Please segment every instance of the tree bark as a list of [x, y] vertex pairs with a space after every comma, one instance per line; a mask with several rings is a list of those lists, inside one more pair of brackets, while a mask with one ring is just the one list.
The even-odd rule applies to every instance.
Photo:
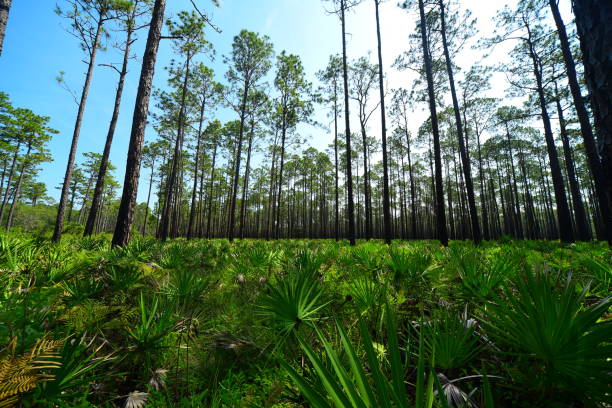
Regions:
[[443, 246], [447, 246], [448, 242], [443, 187], [440, 142], [433, 78], [431, 57], [429, 53], [424, 6], [423, 0], [419, 0], [420, 24], [423, 54], [425, 66], [428, 88], [429, 106], [430, 110], [433, 138], [434, 159], [435, 165], [436, 203], [437, 237]]
[[60, 242], [64, 221], [64, 215], [68, 198], [69, 188], [72, 176], [82, 121], [88, 96], [90, 86], [100, 39], [102, 33], [103, 19], [98, 20], [95, 37], [91, 49], [91, 53], [89, 57], [88, 67], [77, 114], [66, 170], [62, 187], [56, 220], [52, 240], [54, 242]]
[[234, 239], [235, 221], [235, 216], [239, 179], [242, 149], [244, 133], [244, 124], [246, 116], [246, 108], [248, 97], [248, 93], [250, 84], [248, 79], [245, 79], [244, 88], [242, 99], [240, 118], [239, 137], [236, 152], [233, 181], [233, 187], [230, 206], [230, 211], [228, 225], [228, 238], [231, 243]]
[[118, 84], [116, 92], [113, 112], [107, 135], [105, 144], [101, 160], [89, 214], [86, 223], [84, 231], [84, 236], [89, 236], [93, 234], [96, 218], [101, 205], [104, 187], [105, 178], [108, 166], [110, 152], [119, 115], [122, 96], [130, 55], [131, 46], [133, 42], [132, 37], [134, 29], [128, 24], [126, 40], [121, 71], [120, 70]]
[[471, 172], [471, 168], [464, 141], [463, 126], [455, 86], [453, 74], [452, 64], [449, 53], [446, 35], [445, 8], [443, 0], [439, 0], [441, 24], [441, 31], [445, 58], [450, 87], [457, 130], [457, 136], [467, 193], [469, 210], [471, 222], [473, 240], [477, 245], [481, 240], [481, 234], [475, 200], [474, 190]]
[[123, 191], [112, 243], [116, 246], [125, 246], [129, 242], [130, 232], [133, 222], [140, 172], [142, 147], [146, 125], [153, 77], [163, 22], [166, 0], [155, 0], [143, 61], [134, 111], [130, 140], [128, 151]]
[[244, 229], [246, 208], [247, 204], [249, 183], [250, 169], [250, 162], [251, 158], [252, 146], [254, 135], [255, 122], [254, 118], [251, 118], [251, 123], [248, 143], [247, 152], [247, 156], [245, 166], [245, 174], [243, 182], [242, 197], [241, 201], [240, 218], [240, 223], [239, 234], [241, 239], [245, 238], [244, 237]]
[[[608, 243], [612, 246], [612, 74], [611, 42], [612, 34], [612, 3], [607, 0], [572, 0], [577, 30], [579, 35], [586, 81], [590, 94], [591, 104], [598, 136], [598, 151], [601, 158], [599, 171], [593, 172], [600, 209], [604, 220]], [[596, 155], [594, 144], [589, 141], [585, 140], [585, 147], [589, 156], [589, 163], [592, 167], [596, 162]], [[576, 83], [572, 92], [575, 99], [579, 94], [579, 89]], [[564, 52], [564, 58], [567, 66], [568, 59]], [[604, 192], [607, 197], [603, 197], [599, 190]], [[586, 134], [587, 140], [589, 135], [588, 130]]]
[[346, 0], [341, 0], [341, 23], [342, 29], [343, 69], [344, 94], [345, 104], [345, 128], [346, 150], [346, 158], [347, 162], [346, 175], [347, 192], [348, 198], [347, 212], [348, 224], [348, 237], [350, 246], [355, 246], [355, 223], [354, 208], [353, 185], [351, 161], [351, 143], [350, 120], [349, 98], [348, 75], [347, 59], [346, 40], [346, 18], [345, 14]]
[[533, 64], [533, 72], [535, 76], [545, 136], [547, 147], [556, 203], [557, 205], [557, 216], [559, 227], [560, 238], [562, 242], [569, 243], [574, 242], [574, 235], [572, 230], [571, 217], [568, 206], [566, 194], [557, 152], [552, 132], [542, 80], [540, 64], [531, 39], [531, 32], [529, 27], [526, 23], [526, 27], [529, 36], [527, 42], [531, 59]]
[[151, 167], [151, 172], [149, 182], [149, 186], [148, 190], [147, 199], [143, 224], [141, 231], [141, 232], [144, 237], [146, 233], [148, 217], [149, 213], [149, 209], [151, 194], [153, 184], [155, 165], [155, 161], [153, 157], [153, 161]]
[[13, 218], [15, 213], [16, 205], [19, 199], [20, 195], [21, 187], [26, 168], [27, 168], [28, 162], [32, 147], [32, 142], [30, 142], [25, 156], [24, 157], [24, 161], [22, 166], [20, 172], [16, 185], [12, 203], [8, 215], [6, 229], [7, 231], [11, 229], [13, 222]]
[[590, 241], [591, 238], [579, 184], [576, 174], [574, 161], [571, 147], [567, 133], [565, 120], [556, 82], [555, 83], [555, 99], [560, 127], [560, 135], [562, 142], [565, 162], [570, 189], [571, 194], [574, 206], [574, 216], [576, 225], [578, 241]]
[[[21, 140], [19, 140], [14, 154], [12, 160], [11, 166], [9, 171], [5, 190], [1, 205], [0, 206], [0, 222], [1, 222], [5, 207], [9, 199], [10, 187], [14, 173], [17, 159], [21, 146]], [[4, 173], [3, 176], [4, 178]]]
[[7, 24], [12, 1], [13, 0], [0, 0], [0, 56], [2, 55], [4, 38], [5, 38], [5, 32]]
[[334, 145], [335, 167], [335, 187], [334, 185], [335, 193], [335, 223], [334, 228], [335, 240], [338, 241], [339, 239], [339, 170], [338, 147], [338, 117], [337, 94], [337, 84], [336, 77], [334, 77]]
[[183, 184], [177, 182], [179, 175], [182, 152], [186, 114], [185, 115], [186, 105], [187, 89], [190, 71], [190, 65], [192, 56], [188, 50], [186, 57], [185, 66], [185, 75], [183, 81], [181, 95], [181, 100], [178, 119], [177, 131], [170, 175], [166, 187], [166, 191], [162, 215], [160, 235], [161, 240], [164, 241], [168, 238], [171, 226], [171, 219], [176, 221], [176, 217], [171, 217], [174, 202], [177, 200], [176, 195], [175, 188], [177, 189]]
[[379, 0], [374, 0], [375, 4], [376, 16], [377, 42], [378, 56], [379, 80], [381, 122], [382, 153], [383, 163], [383, 207], [384, 229], [384, 240], [388, 246], [391, 242], [392, 231], [389, 192], [389, 174], [388, 167], [386, 127], [385, 98], [383, 79], [383, 73], [382, 52], [380, 26], [379, 11]]
[[217, 151], [217, 144], [215, 140], [215, 143], [213, 153], [209, 185], [208, 206], [207, 216], [206, 231], [206, 238], [210, 238], [211, 229], [213, 198], [213, 190], [214, 184], [215, 170]]
[[188, 227], [187, 234], [187, 238], [190, 239], [193, 237], [193, 231], [196, 209], [196, 199], [198, 176], [199, 159], [201, 147], [202, 129], [204, 119], [204, 115], [206, 102], [206, 95], [203, 96], [202, 104], [200, 110], [200, 114], [198, 132], [196, 147], [196, 153], [194, 167], [194, 179], [192, 191], [191, 204]]

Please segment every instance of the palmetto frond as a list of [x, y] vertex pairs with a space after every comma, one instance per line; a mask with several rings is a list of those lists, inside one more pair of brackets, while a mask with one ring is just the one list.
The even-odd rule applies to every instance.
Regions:
[[0, 407], [7, 407], [12, 406], [18, 401], [19, 395], [27, 392], [33, 389], [39, 384], [43, 382], [52, 380], [54, 377], [51, 370], [61, 368], [60, 357], [57, 351], [61, 346], [62, 341], [48, 340], [44, 338], [39, 339], [29, 351], [21, 355], [16, 355], [17, 339], [13, 338], [10, 343], [8, 348], [8, 352], [0, 361]]

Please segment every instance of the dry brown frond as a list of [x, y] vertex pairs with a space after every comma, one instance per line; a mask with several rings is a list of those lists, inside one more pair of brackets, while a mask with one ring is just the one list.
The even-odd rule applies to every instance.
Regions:
[[4, 355], [0, 361], [0, 408], [15, 406], [19, 399], [19, 395], [27, 392], [35, 388], [39, 383], [52, 380], [54, 378], [53, 374], [43, 371], [60, 368], [61, 364], [58, 351], [64, 341], [48, 340], [44, 338], [39, 339], [31, 349], [22, 355], [16, 355], [17, 338], [13, 338], [10, 342], [7, 348], [8, 352]]

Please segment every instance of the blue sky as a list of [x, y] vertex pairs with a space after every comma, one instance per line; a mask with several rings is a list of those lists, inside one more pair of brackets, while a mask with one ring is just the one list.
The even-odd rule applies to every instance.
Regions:
[[[82, 61], [84, 57], [75, 39], [64, 30], [68, 23], [54, 13], [55, 1], [37, 0], [33, 1], [14, 1], [10, 13], [3, 53], [0, 59], [1, 91], [8, 93], [15, 107], [26, 107], [39, 114], [51, 116], [51, 126], [60, 131], [49, 144], [54, 161], [43, 165], [39, 178], [47, 184], [49, 195], [57, 198], [60, 192], [54, 188], [61, 183], [65, 168], [77, 107], [71, 95], [57, 84], [55, 78], [63, 70], [68, 86], [80, 92], [86, 66]], [[201, 9], [207, 12], [222, 30], [220, 34], [208, 29], [206, 38], [215, 45], [217, 56], [214, 62], [204, 59], [214, 69], [218, 80], [222, 81], [226, 68], [222, 62], [222, 55], [227, 55], [231, 47], [232, 38], [243, 28], [268, 35], [271, 39], [277, 53], [283, 50], [300, 55], [311, 81], [315, 81], [315, 72], [324, 67], [330, 55], [340, 51], [340, 30], [338, 18], [325, 12], [329, 4], [318, 0], [221, 0], [221, 8], [216, 8], [207, 0], [196, 0]], [[113, 70], [98, 66], [95, 71], [81, 131], [78, 152], [78, 162], [85, 151], [101, 152], [112, 112], [117, 76]], [[409, 74], [392, 70], [391, 64], [397, 55], [407, 47], [408, 35], [414, 25], [414, 17], [397, 8], [395, 0], [389, 0], [381, 6], [383, 57], [390, 87], [409, 86]], [[122, 181], [141, 58], [146, 32], [141, 31], [133, 53], [138, 57], [132, 63], [126, 82], [119, 120], [110, 159], [117, 168], [117, 179]], [[357, 58], [375, 50], [376, 42], [373, 8], [373, 1], [366, 0], [347, 18], [349, 37], [348, 51], [351, 58]], [[486, 33], [491, 30], [490, 18], [505, 2], [500, 1], [462, 0], [462, 6], [471, 9], [479, 20], [479, 28]], [[160, 47], [154, 84], [162, 88], [167, 80], [164, 68], [173, 57], [170, 41], [165, 40]], [[312, 139], [310, 144], [323, 150], [332, 139], [324, 130], [304, 127], [299, 129]], [[179, 11], [192, 9], [189, 0], [169, 0], [166, 16], [171, 17]], [[99, 54], [97, 63], [120, 62], [122, 56], [114, 49], [108, 46], [108, 50]], [[457, 62], [466, 68], [481, 57], [469, 49]], [[235, 119], [235, 114], [225, 109], [217, 115], [223, 121]], [[502, 93], [505, 85], [501, 79], [494, 83], [492, 93]], [[143, 177], [139, 194], [139, 202], [145, 199], [146, 181]], [[377, 129], [378, 118], [373, 114], [371, 129]], [[146, 136], [147, 140], [154, 139], [153, 130], [149, 129]], [[324, 121], [324, 111], [320, 108], [317, 117]], [[418, 108], [415, 117], [423, 117]], [[64, 0], [57, 0], [57, 4], [62, 5]], [[415, 121], [416, 128], [421, 120]]]

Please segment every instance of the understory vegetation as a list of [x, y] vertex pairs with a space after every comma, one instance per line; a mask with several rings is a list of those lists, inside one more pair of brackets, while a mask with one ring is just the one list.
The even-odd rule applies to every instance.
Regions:
[[355, 247], [331, 240], [229, 241], [223, 240], [173, 240], [163, 243], [151, 238], [135, 238], [125, 248], [111, 247], [109, 236], [82, 237], [68, 234], [59, 245], [30, 235], [0, 235], [0, 407], [17, 405], [27, 407], [163, 407], [170, 406], [235, 407], [431, 407], [604, 406], [611, 403], [612, 329], [610, 320], [611, 250], [604, 242], [564, 245], [557, 242], [504, 240], [479, 245], [453, 240], [447, 248], [434, 241], [399, 241], [388, 247], [380, 242], [359, 242]]

